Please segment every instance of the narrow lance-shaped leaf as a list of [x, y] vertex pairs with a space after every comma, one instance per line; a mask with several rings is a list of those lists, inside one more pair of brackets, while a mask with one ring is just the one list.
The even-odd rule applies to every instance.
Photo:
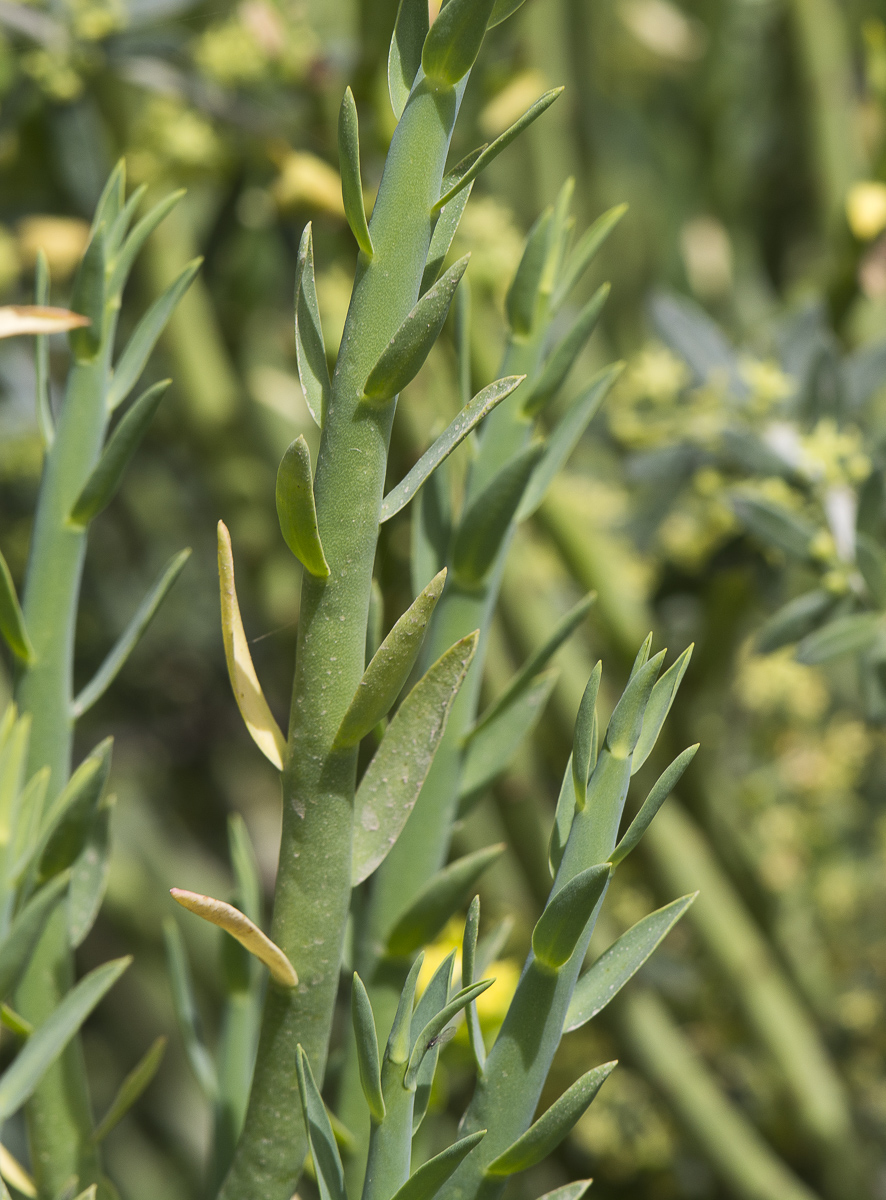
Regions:
[[633, 753], [631, 775], [635, 774], [645, 762], [654, 747], [665, 720], [669, 712], [686, 671], [695, 645], [691, 644], [655, 684], [644, 713], [641, 734]]
[[83, 847], [72, 866], [71, 882], [68, 894], [68, 932], [70, 947], [77, 948], [83, 942], [95, 923], [104, 897], [110, 871], [110, 822], [116, 799], [113, 795], [103, 798], [89, 823]]
[[568, 881], [548, 902], [532, 933], [532, 950], [538, 962], [549, 970], [557, 971], [572, 957], [590, 918], [608, 883], [611, 873], [609, 863], [589, 867]]
[[586, 686], [575, 722], [572, 758], [572, 770], [576, 807], [579, 811], [585, 808], [588, 778], [592, 767], [592, 761], [596, 756], [596, 703], [602, 672], [602, 662], [597, 662]]
[[496, 779], [508, 766], [541, 717], [558, 677], [557, 670], [550, 670], [539, 675], [490, 721], [470, 737], [463, 762], [459, 794], [462, 799], [478, 795]]
[[630, 674], [629, 679], [632, 680], [640, 670], [648, 663], [653, 641], [653, 634], [651, 631], [644, 640], [635, 657]]
[[238, 707], [249, 732], [259, 748], [278, 769], [282, 770], [286, 747], [286, 741], [264, 698], [254, 667], [243, 627], [236, 593], [230, 536], [225, 525], [219, 521], [218, 532], [218, 551], [223, 635], [229, 676]]
[[412, 1049], [406, 1074], [404, 1080], [404, 1086], [409, 1089], [414, 1088], [419, 1069], [426, 1054], [433, 1046], [435, 1041], [453, 1018], [464, 1008], [492, 985], [494, 980], [488, 978], [460, 990], [427, 1024], [420, 1032]]
[[338, 146], [343, 202], [348, 223], [361, 251], [368, 257], [372, 256], [373, 248], [367, 222], [362, 186], [359, 144], [359, 125], [356, 104], [351, 89], [347, 86], [340, 109], [338, 127]]
[[470, 280], [465, 277], [456, 293], [454, 305], [453, 338], [457, 364], [459, 400], [463, 407], [469, 405], [472, 397], [471, 329], [472, 325], [472, 300]]
[[612, 944], [579, 979], [569, 1005], [564, 1023], [564, 1033], [571, 1032], [581, 1027], [599, 1013], [643, 965], [699, 894], [693, 893], [673, 902], [642, 919]]
[[616, 846], [608, 861], [614, 866], [621, 862], [637, 845], [658, 811], [673, 790], [697, 752], [700, 744], [695, 744], [682, 752], [659, 777], [624, 836]]
[[387, 939], [387, 952], [394, 957], [406, 957], [433, 940], [453, 914], [464, 904], [480, 877], [505, 849], [503, 843], [480, 850], [455, 861], [434, 876], [413, 900], [408, 909], [398, 919]]
[[34, 895], [15, 917], [0, 947], [0, 999], [9, 997], [16, 987], [49, 918], [62, 897], [69, 883], [70, 876], [66, 871], [50, 881]]
[[417, 798], [445, 729], [451, 707], [462, 684], [476, 649], [478, 635], [474, 633], [456, 643], [434, 663], [401, 704], [363, 777], [356, 795], [351, 885], [355, 886], [370, 875], [384, 859], [396, 840]]
[[283, 987], [290, 988], [297, 986], [298, 978], [295, 970], [285, 953], [254, 924], [246, 915], [229, 903], [208, 896], [173, 887], [169, 892], [178, 904], [209, 922], [219, 927], [232, 936], [252, 954], [267, 966], [273, 979]]
[[136, 188], [122, 207], [118, 215], [110, 227], [108, 239], [108, 254], [111, 259], [115, 260], [130, 227], [135, 213], [139, 207], [147, 191], [147, 184], [142, 184]]
[[454, 572], [458, 581], [469, 587], [480, 585], [492, 569], [497, 555], [512, 523], [528, 481], [543, 451], [543, 445], [535, 444], [526, 447], [501, 469], [471, 503], [463, 514], [454, 540], [452, 558]]
[[[477, 942], [478, 938], [480, 911], [480, 897], [475, 895], [469, 907], [464, 930], [462, 946], [462, 986], [469, 986], [475, 981]], [[481, 1077], [485, 1065], [486, 1051], [476, 1003], [472, 1001], [465, 1010], [468, 1039]]]
[[70, 513], [69, 523], [82, 529], [107, 507], [119, 488], [126, 470], [150, 425], [171, 380], [167, 379], [152, 386], [137, 399], [118, 424], [111, 435], [98, 463], [83, 488]]
[[453, 88], [470, 70], [479, 52], [495, 0], [449, 0], [430, 28], [422, 49], [422, 65], [426, 76], [437, 83]]
[[526, 489], [517, 514], [518, 520], [525, 520], [534, 513], [542, 502], [553, 480], [559, 473], [575, 449], [590, 422], [624, 369], [624, 364], [620, 362], [608, 367], [598, 374], [587, 390], [574, 399], [544, 442], [544, 452], [537, 465]]
[[501, 23], [509, 17], [522, 6], [525, 0], [495, 0], [490, 18], [488, 22], [488, 28], [492, 28]]
[[548, 1156], [570, 1132], [590, 1105], [605, 1080], [618, 1063], [610, 1062], [588, 1072], [578, 1080], [510, 1147], [490, 1163], [486, 1170], [488, 1176], [499, 1177], [512, 1175], [535, 1165]]
[[408, 1059], [413, 1039], [411, 1029], [415, 994], [418, 978], [424, 959], [424, 952], [420, 950], [408, 973], [401, 992], [395, 1016], [386, 1046], [384, 1057], [386, 1061], [405, 1065]]
[[373, 1121], [381, 1122], [385, 1115], [385, 1107], [381, 1084], [377, 1033], [370, 1001], [364, 985], [355, 971], [353, 978], [351, 1007], [361, 1085]]
[[[90, 233], [93, 236], [99, 227], [103, 226], [109, 231], [114, 227], [122, 209], [125, 195], [125, 161], [122, 157], [114, 166], [103, 188], [96, 206]], [[109, 251], [113, 250], [110, 243]]]
[[39, 883], [70, 867], [83, 849], [93, 817], [99, 805], [110, 769], [112, 739], [108, 738], [102, 741], [77, 768], [63, 791], [54, 802], [41, 827], [36, 847], [30, 859], [32, 877]]
[[796, 598], [778, 610], [764, 622], [757, 633], [755, 648], [759, 653], [768, 654], [790, 643], [796, 642], [817, 628], [834, 608], [837, 598], [834, 593], [824, 589], [815, 589]]
[[[37, 421], [45, 448], [49, 448], [54, 440], [55, 427], [51, 406], [49, 358], [49, 347], [46, 335], [41, 333], [35, 340], [35, 384]], [[35, 306], [39, 307], [48, 306], [50, 297], [50, 272], [46, 252], [40, 247], [37, 253], [35, 279]]]
[[230, 815], [228, 822], [228, 837], [230, 858], [236, 882], [238, 903], [248, 918], [258, 925], [261, 921], [261, 887], [258, 865], [255, 852], [245, 821], [240, 813]]
[[394, 1195], [393, 1200], [431, 1200], [472, 1150], [476, 1147], [486, 1134], [487, 1130], [481, 1130], [465, 1137], [421, 1165]]
[[71, 309], [85, 317], [87, 321], [69, 332], [69, 343], [76, 362], [88, 362], [94, 360], [99, 351], [103, 334], [105, 303], [105, 230], [99, 226], [93, 233], [77, 272], [70, 302]]
[[799, 643], [796, 653], [797, 660], [808, 665], [816, 665], [844, 655], [858, 653], [869, 648], [880, 635], [884, 627], [883, 615], [879, 613], [861, 613], [836, 618], [807, 636]]
[[539, 374], [533, 382], [524, 403], [524, 410], [528, 416], [537, 414], [559, 390], [594, 330], [611, 289], [609, 284], [603, 284], [581, 310], [568, 331], [548, 356]]
[[107, 963], [89, 973], [64, 997], [58, 1006], [33, 1033], [10, 1066], [0, 1078], [0, 1121], [6, 1121], [30, 1096], [47, 1070], [62, 1052], [96, 1006], [130, 964], [132, 958], [124, 957]]
[[151, 1083], [163, 1059], [168, 1039], [161, 1034], [154, 1042], [142, 1058], [126, 1076], [105, 1115], [93, 1131], [92, 1141], [96, 1144], [102, 1141], [128, 1112]]
[[492, 410], [516, 389], [526, 377], [518, 375], [503, 378], [481, 390], [464, 408], [419, 460], [399, 484], [388, 493], [382, 504], [380, 521], [384, 523], [399, 512], [412, 499], [432, 473], [461, 443]]
[[0, 551], [0, 630], [11, 651], [26, 664], [31, 664], [35, 659], [34, 650], [29, 637], [10, 571], [3, 555]]
[[121, 291], [126, 282], [135, 260], [149, 237], [160, 224], [185, 195], [185, 189], [179, 189], [158, 202], [134, 227], [114, 260], [108, 294], [115, 296]]
[[292, 552], [312, 575], [318, 578], [328, 578], [330, 571], [320, 540], [313, 489], [313, 479], [309, 449], [304, 436], [300, 435], [290, 445], [285, 453], [278, 469], [276, 487], [276, 503], [279, 522], [284, 539]]
[[585, 232], [574, 249], [556, 285], [551, 302], [552, 311], [556, 311], [567, 297], [612, 231], [627, 211], [628, 205], [622, 204], [612, 208], [598, 218]]
[[563, 777], [556, 807], [555, 816], [550, 836], [548, 856], [551, 875], [555, 876], [561, 862], [574, 817], [576, 806], [576, 797], [573, 772], [572, 755], [571, 753]]
[[164, 568], [159, 577], [134, 614], [129, 623], [93, 678], [75, 698], [72, 708], [73, 717], [78, 718], [91, 708], [110, 686], [145, 632], [166, 596], [178, 578], [191, 554], [191, 550], [187, 548], [174, 555]]
[[295, 292], [295, 343], [299, 377], [306, 404], [317, 426], [323, 428], [331, 385], [316, 290], [313, 253], [312, 226], [310, 222], [304, 228], [299, 248], [296, 269]]
[[458, 284], [467, 267], [470, 256], [466, 255], [450, 267], [435, 285], [421, 297], [395, 333], [370, 372], [364, 387], [364, 395], [370, 401], [385, 402], [393, 398], [416, 376], [440, 334]]
[[300, 1044], [296, 1050], [296, 1064], [299, 1089], [305, 1125], [313, 1158], [321, 1200], [347, 1200], [342, 1165], [329, 1117], [317, 1086], [306, 1054]]
[[362, 678], [338, 731], [335, 741], [337, 746], [353, 746], [358, 744], [388, 713], [405, 685], [417, 658], [431, 617], [442, 592], [446, 576], [445, 569], [438, 573], [396, 623], [373, 657]]
[[426, 0], [400, 0], [388, 58], [388, 84], [392, 107], [397, 120], [401, 117], [421, 62], [422, 47], [429, 29], [429, 15]]
[[175, 921], [170, 919], [163, 922], [163, 932], [168, 964], [174, 1009], [190, 1065], [205, 1097], [212, 1102], [216, 1098], [218, 1088], [215, 1065], [199, 1034], [199, 1019], [187, 957], [181, 933]]
[[[438, 967], [421, 996], [413, 1012], [410, 1024], [410, 1036], [413, 1046], [424, 1028], [433, 1017], [440, 1013], [448, 1002], [455, 960], [454, 949]], [[421, 1126], [428, 1109], [439, 1053], [443, 1039], [442, 1035], [433, 1039], [433, 1044], [424, 1055], [415, 1078], [415, 1091], [413, 1104], [412, 1133], [413, 1138]]]
[[[452, 200], [443, 206], [436, 218], [420, 287], [419, 294], [423, 295], [437, 280], [458, 228], [472, 191], [473, 183], [469, 183], [465, 188], [457, 191]], [[474, 161], [486, 146], [476, 150], [458, 163], [444, 178], [442, 186], [443, 190], [457, 182], [470, 168]], [[464, 295], [465, 283], [456, 294], [456, 305], [459, 297]]]
[[553, 104], [563, 91], [564, 87], [558, 87], [545, 93], [509, 128], [479, 153], [470, 168], [456, 181], [443, 191], [435, 207], [435, 211], [439, 211], [455, 197], [459, 191], [473, 183], [483, 170], [527, 128]]
[[633, 753], [641, 735], [644, 716], [656, 679], [665, 655], [664, 649], [650, 659], [629, 681], [610, 718], [606, 733], [605, 743], [612, 756], [625, 760]]
[[194, 279], [202, 262], [202, 258], [197, 258], [188, 264], [178, 277], [150, 307], [139, 322], [115, 368], [109, 390], [107, 403], [109, 411], [114, 411], [126, 398], [141, 376], [148, 359], [174, 310]]
[[557, 651], [581, 623], [596, 600], [596, 593], [591, 592], [575, 605], [560, 619], [542, 645], [535, 650], [516, 673], [500, 696], [488, 706], [478, 719], [469, 736], [473, 737], [478, 732], [501, 711], [509, 705], [513, 699], [528, 687]]
[[529, 233], [521, 260], [506, 298], [506, 310], [508, 322], [514, 335], [523, 338], [528, 337], [535, 325], [538, 313], [541, 281], [550, 246], [553, 218], [553, 209], [550, 205], [536, 220]]
[[0, 1197], [4, 1200], [10, 1200], [10, 1194], [4, 1184], [8, 1183], [23, 1195], [31, 1199], [37, 1197], [37, 1189], [33, 1178], [10, 1152], [6, 1147], [0, 1145]]

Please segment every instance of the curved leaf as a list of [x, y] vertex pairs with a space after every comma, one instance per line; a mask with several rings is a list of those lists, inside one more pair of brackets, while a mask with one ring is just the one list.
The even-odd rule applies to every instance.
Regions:
[[169, 892], [178, 904], [227, 932], [267, 967], [275, 981], [283, 987], [292, 988], [298, 985], [297, 974], [286, 954], [253, 923], [246, 915], [229, 903], [204, 895], [173, 887]]
[[276, 485], [276, 504], [281, 531], [286, 542], [292, 552], [312, 575], [318, 578], [328, 578], [330, 571], [320, 540], [314, 496], [310, 452], [304, 437], [300, 434], [286, 450], [278, 469]]
[[344, 208], [348, 223], [361, 251], [368, 257], [372, 256], [373, 248], [367, 222], [362, 186], [359, 143], [359, 125], [356, 104], [351, 89], [347, 86], [340, 109], [338, 127], [338, 146]]
[[429, 29], [429, 15], [426, 0], [400, 0], [388, 58], [388, 80], [390, 99], [395, 116], [399, 120], [405, 107], [421, 62], [422, 48]]
[[594, 910], [601, 898], [611, 876], [611, 866], [606, 863], [589, 867], [564, 884], [548, 902], [533, 931], [532, 947], [536, 960], [549, 970], [557, 971], [570, 959]]

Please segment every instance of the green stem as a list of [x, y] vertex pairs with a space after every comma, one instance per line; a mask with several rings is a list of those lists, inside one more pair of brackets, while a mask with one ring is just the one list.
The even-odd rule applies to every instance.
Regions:
[[307, 1149], [295, 1072], [295, 1045], [303, 1045], [317, 1079], [322, 1077], [335, 1001], [351, 887], [351, 854], [356, 752], [332, 750], [335, 735], [364, 670], [367, 615], [394, 402], [372, 407], [361, 399], [366, 378], [387, 343], [417, 299], [432, 230], [431, 209], [439, 193], [460, 94], [452, 89], [436, 91], [421, 82], [413, 91], [394, 136], [370, 225], [374, 254], [370, 261], [361, 254], [319, 450], [314, 490], [320, 535], [331, 572], [326, 580], [304, 576], [287, 763], [283, 778], [283, 826], [272, 935], [299, 971], [300, 985], [290, 993], [270, 984], [245, 1128], [221, 1194], [224, 1200], [290, 1200]]

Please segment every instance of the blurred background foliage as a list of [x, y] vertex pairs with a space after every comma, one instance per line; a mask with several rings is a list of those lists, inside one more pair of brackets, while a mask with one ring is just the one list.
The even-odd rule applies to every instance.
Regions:
[[[477, 184], [452, 253], [472, 252], [474, 385], [493, 379], [503, 337], [502, 304], [530, 222], [573, 174], [579, 227], [623, 200], [631, 206], [587, 283], [614, 282], [600, 332], [572, 377], [573, 390], [614, 356], [629, 362], [622, 380], [539, 513], [519, 532], [486, 671], [490, 696], [584, 589], [599, 592], [588, 624], [560, 656], [561, 678], [533, 742], [459, 829], [459, 851], [505, 837], [511, 850], [484, 882], [484, 914], [516, 916], [496, 986], [505, 996], [549, 882], [544, 849], [577, 701], [594, 658], [604, 657], [604, 706], [615, 699], [648, 628], [675, 653], [698, 643], [670, 732], [673, 749], [701, 740], [699, 760], [614, 885], [613, 913], [624, 928], [654, 905], [699, 887], [702, 897], [605, 1021], [567, 1039], [551, 1080], [551, 1095], [603, 1055], [623, 1062], [556, 1160], [512, 1185], [522, 1198], [590, 1173], [599, 1197], [881, 1200], [886, 1196], [886, 744], [886, 646], [877, 641], [886, 594], [883, 382], [886, 366], [886, 9], [872, 0], [536, 0], [495, 32], [468, 89], [455, 157], [498, 134], [547, 87], [565, 82], [567, 93]], [[120, 495], [92, 532], [81, 637], [82, 677], [88, 679], [162, 563], [186, 541], [196, 549], [189, 568], [113, 690], [81, 724], [82, 750], [114, 734], [115, 853], [104, 915], [81, 951], [83, 969], [128, 951], [136, 963], [86, 1030], [99, 1108], [157, 1033], [173, 1032], [172, 1048], [152, 1089], [106, 1142], [110, 1171], [127, 1200], [197, 1200], [210, 1121], [177, 1039], [160, 935], [171, 885], [227, 894], [226, 814], [244, 814], [270, 895], [279, 829], [277, 781], [250, 744], [229, 694], [218, 620], [214, 522], [223, 517], [237, 546], [241, 606], [267, 696], [282, 716], [298, 615], [298, 567], [279, 537], [272, 496], [277, 459], [295, 434], [315, 435], [295, 376], [291, 288], [302, 225], [313, 219], [320, 305], [331, 353], [340, 339], [356, 252], [344, 221], [334, 146], [339, 97], [350, 81], [360, 108], [366, 189], [374, 191], [392, 126], [384, 70], [395, 0], [51, 0], [22, 4], [0, 0], [0, 303], [29, 302], [38, 246], [50, 257], [54, 303], [65, 303], [97, 195], [114, 160], [125, 155], [131, 185], [188, 187], [187, 198], [154, 236], [124, 303], [121, 333], [195, 252], [207, 258], [150, 368], [176, 383]], [[22, 578], [40, 462], [30, 345], [7, 340], [0, 351], [0, 529], [13, 575]], [[392, 465], [403, 473], [459, 406], [455, 359], [444, 339], [399, 406]], [[409, 600], [409, 517], [385, 525], [378, 567], [389, 625]], [[219, 938], [199, 922], [183, 921], [210, 1039], [219, 1009]], [[468, 1087], [467, 1053], [457, 1037], [444, 1053], [426, 1153], [446, 1137], [448, 1104]], [[495, 1027], [496, 988], [483, 997], [483, 1021]], [[58, 383], [67, 351], [53, 350]]]

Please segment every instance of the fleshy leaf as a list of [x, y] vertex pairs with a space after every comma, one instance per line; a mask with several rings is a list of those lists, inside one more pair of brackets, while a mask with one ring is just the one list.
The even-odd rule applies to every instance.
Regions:
[[486, 1168], [486, 1176], [508, 1176], [536, 1165], [549, 1155], [569, 1133], [590, 1105], [605, 1080], [618, 1063], [610, 1062], [588, 1072], [577, 1080], [524, 1134]]
[[631, 775], [635, 774], [646, 761], [654, 747], [665, 720], [669, 712], [688, 666], [695, 644], [691, 644], [657, 682], [653, 688], [644, 713], [641, 734], [633, 753]]
[[408, 504], [432, 473], [461, 443], [468, 435], [495, 407], [515, 390], [526, 376], [507, 376], [484, 388], [473, 398], [435, 441], [404, 478], [383, 500], [379, 522], [386, 522]]
[[184, 549], [172, 557], [163, 570], [152, 588], [148, 593], [93, 678], [75, 698], [72, 708], [73, 717], [78, 718], [91, 708], [110, 686], [136, 646], [189, 559], [192, 550]]
[[399, 998], [397, 1008], [385, 1051], [385, 1060], [405, 1065], [408, 1059], [413, 1040], [411, 1027], [415, 994], [418, 978], [424, 959], [424, 951], [419, 951], [408, 973]]
[[538, 315], [541, 283], [550, 248], [553, 220], [553, 208], [549, 206], [536, 220], [529, 233], [521, 260], [506, 298], [506, 311], [509, 325], [515, 336], [525, 338], [533, 331]]
[[457, 860], [433, 876], [397, 921], [387, 939], [387, 952], [393, 957], [406, 957], [433, 940], [451, 917], [465, 902], [474, 889], [477, 881], [489, 866], [498, 859], [505, 849], [504, 845], [495, 845], [473, 853]]
[[190, 1065], [205, 1097], [212, 1102], [217, 1095], [218, 1087], [216, 1071], [213, 1060], [201, 1038], [199, 1018], [188, 961], [181, 933], [175, 921], [170, 919], [163, 922], [163, 932], [168, 964], [174, 1009]]
[[219, 521], [218, 532], [218, 554], [223, 634], [228, 671], [237, 704], [249, 732], [261, 751], [278, 769], [282, 770], [286, 749], [286, 741], [267, 704], [257, 678], [242, 623], [236, 592], [230, 535], [225, 525]]
[[[473, 183], [468, 183], [465, 187], [457, 190], [452, 200], [443, 205], [436, 217], [419, 293], [422, 296], [437, 280], [458, 228], [472, 191]], [[469, 169], [482, 150], [476, 150], [458, 163], [445, 177], [441, 186], [443, 191], [455, 185]], [[463, 293], [461, 288], [457, 293], [457, 297]]]
[[167, 289], [149, 308], [136, 327], [124, 351], [115, 367], [108, 394], [107, 402], [109, 411], [113, 411], [124, 401], [138, 381], [155, 346], [174, 310], [194, 279], [202, 263], [202, 257], [191, 261]]
[[372, 257], [373, 249], [367, 221], [362, 186], [359, 143], [359, 125], [356, 104], [351, 89], [347, 86], [340, 109], [338, 127], [338, 145], [343, 201], [347, 220], [361, 251], [368, 257]]
[[11, 1153], [4, 1146], [0, 1145], [0, 1196], [5, 1200], [11, 1200], [10, 1195], [3, 1182], [7, 1182], [19, 1192], [31, 1200], [37, 1196], [36, 1186], [32, 1177]]
[[[462, 945], [462, 986], [469, 986], [473, 983], [477, 969], [477, 947], [480, 912], [480, 896], [475, 896], [470, 904], [465, 924]], [[470, 1002], [465, 1011], [468, 1037], [478, 1070], [482, 1074], [486, 1059], [486, 1050], [475, 1002]]]
[[606, 745], [613, 757], [625, 759], [633, 753], [640, 739], [645, 711], [666, 651], [661, 651], [636, 672], [629, 681], [610, 718], [606, 733]]
[[362, 779], [356, 795], [352, 868], [352, 885], [356, 886], [374, 871], [390, 851], [415, 803], [445, 729], [451, 707], [462, 684], [476, 649], [478, 635], [474, 633], [456, 643], [435, 662], [400, 705]]
[[102, 226], [94, 230], [76, 275], [70, 302], [71, 309], [87, 318], [86, 322], [72, 329], [69, 335], [69, 343], [76, 362], [88, 362], [94, 360], [99, 351], [103, 334], [105, 301], [105, 232]]
[[445, 569], [438, 573], [396, 623], [373, 657], [362, 678], [336, 736], [335, 743], [339, 746], [355, 746], [387, 715], [406, 683], [417, 658], [430, 620], [443, 589], [446, 573]]
[[495, 0], [490, 18], [488, 22], [488, 28], [492, 28], [501, 23], [509, 17], [522, 6], [525, 0]]
[[57, 1007], [33, 1033], [12, 1063], [0, 1078], [0, 1121], [6, 1121], [30, 1096], [47, 1070], [63, 1051], [93, 1010], [130, 964], [131, 958], [127, 957], [108, 962], [89, 973], [64, 997]]
[[588, 681], [581, 701], [574, 728], [573, 748], [571, 761], [576, 807], [579, 811], [585, 808], [588, 778], [593, 766], [592, 759], [596, 759], [596, 701], [602, 674], [602, 663], [598, 661]]
[[94, 815], [98, 808], [110, 769], [112, 739], [108, 738], [101, 742], [77, 768], [62, 793], [57, 797], [42, 823], [36, 846], [31, 858], [31, 867], [36, 869], [36, 882], [40, 883], [71, 866], [84, 848]]
[[298, 372], [307, 407], [318, 427], [322, 429], [331, 385], [316, 291], [311, 222], [304, 229], [299, 248], [296, 270], [295, 299], [295, 336]]
[[29, 637], [10, 571], [4, 557], [0, 551], [0, 632], [14, 654], [26, 664], [32, 663], [35, 659], [34, 650]]
[[422, 65], [426, 76], [436, 83], [453, 88], [469, 72], [479, 52], [495, 0], [448, 0], [431, 26], [422, 49]]
[[110, 796], [103, 799], [94, 813], [87, 829], [83, 847], [72, 866], [70, 887], [68, 893], [68, 927], [69, 943], [73, 949], [80, 946], [92, 928], [98, 915], [107, 885], [110, 867], [110, 823], [116, 797]]
[[86, 483], [71, 511], [68, 522], [82, 529], [107, 507], [119, 488], [126, 470], [148, 428], [171, 381], [167, 379], [150, 387], [136, 400], [118, 424], [111, 435], [98, 463]]
[[61, 308], [47, 306], [42, 304], [17, 306], [0, 306], [0, 338], [28, 335], [44, 336], [50, 334], [84, 328], [90, 324], [90, 319], [80, 313]]
[[544, 451], [529, 482], [517, 513], [517, 519], [522, 521], [532, 515], [542, 502], [550, 485], [574, 451], [587, 427], [624, 368], [624, 364], [620, 362], [602, 370], [587, 389], [573, 400], [544, 443]]
[[292, 988], [297, 986], [298, 978], [295, 970], [285, 953], [260, 930], [246, 915], [229, 903], [204, 895], [173, 887], [169, 892], [177, 903], [209, 922], [219, 927], [232, 936], [252, 954], [267, 966], [273, 979], [283, 987]]
[[154, 1042], [142, 1058], [123, 1080], [117, 1093], [106, 1113], [93, 1132], [92, 1141], [97, 1144], [104, 1139], [133, 1106], [151, 1083], [163, 1059], [168, 1039], [161, 1034]]
[[446, 205], [464, 188], [471, 185], [484, 169], [527, 128], [550, 107], [563, 91], [563, 87], [548, 90], [511, 126], [477, 155], [472, 164], [448, 189], [444, 189], [435, 207], [436, 212]]
[[467, 267], [470, 256], [466, 255], [450, 267], [435, 285], [420, 298], [394, 335], [370, 372], [364, 387], [364, 396], [371, 402], [387, 402], [402, 390], [418, 373], [441, 331], [458, 284]]
[[306, 1054], [300, 1044], [296, 1050], [296, 1063], [299, 1089], [305, 1125], [312, 1154], [321, 1200], [347, 1200], [343, 1169], [330, 1120], [315, 1080]]
[[460, 799], [473, 797], [489, 786], [500, 773], [505, 770], [542, 715], [558, 676], [556, 669], [541, 674], [517, 695], [488, 722], [472, 734], [468, 742], [461, 775]]
[[421, 62], [422, 48], [429, 29], [429, 15], [426, 0], [400, 0], [388, 60], [388, 84], [392, 107], [397, 120], [401, 117]]
[[469, 587], [480, 585], [492, 569], [497, 555], [517, 511], [526, 486], [543, 452], [542, 444], [534, 444], [527, 447], [508, 462], [475, 498], [462, 516], [454, 541], [452, 554], [453, 570], [459, 582]]
[[570, 754], [559, 792], [554, 821], [550, 837], [548, 857], [551, 875], [555, 876], [561, 862], [575, 813], [576, 801], [572, 762], [572, 755]]
[[360, 1081], [373, 1120], [377, 1123], [385, 1118], [385, 1106], [381, 1084], [379, 1055], [376, 1026], [369, 998], [364, 985], [355, 971], [353, 978], [351, 1005], [352, 1019], [356, 1042]]
[[318, 578], [328, 578], [330, 571], [320, 540], [313, 489], [313, 479], [309, 447], [302, 434], [288, 446], [278, 469], [276, 488], [276, 504], [281, 531], [286, 542], [292, 552], [312, 575]]
[[480, 981], [462, 989], [434, 1016], [420, 1032], [412, 1049], [404, 1081], [405, 1088], [414, 1088], [421, 1064], [425, 1055], [433, 1047], [436, 1040], [452, 1019], [464, 1008], [492, 985], [495, 980], [490, 979]]
[[594, 330], [611, 289], [609, 284], [603, 284], [581, 310], [564, 336], [547, 357], [539, 374], [534, 380], [524, 402], [524, 411], [529, 415], [536, 415], [559, 390]]
[[558, 309], [581, 277], [602, 245], [627, 211], [628, 205], [622, 204], [612, 208], [598, 218], [585, 232], [574, 249], [558, 281], [551, 300], [552, 311]]
[[108, 294], [115, 297], [122, 289], [136, 259], [148, 238], [185, 195], [185, 189], [179, 189], [158, 202], [134, 227], [114, 260]]
[[482, 1139], [486, 1135], [486, 1130], [481, 1130], [465, 1137], [421, 1165], [394, 1195], [393, 1200], [431, 1200], [451, 1176], [460, 1164]]
[[[446, 957], [435, 972], [420, 998], [412, 1014], [410, 1025], [410, 1042], [412, 1047], [431, 1018], [441, 1012], [448, 1001], [455, 959], [454, 949]], [[415, 1080], [415, 1093], [413, 1105], [412, 1130], [413, 1138], [420, 1127], [427, 1112], [442, 1039], [438, 1037], [424, 1055]]]
[[49, 918], [68, 887], [70, 876], [66, 873], [61, 873], [42, 887], [16, 915], [0, 947], [0, 998], [6, 998], [11, 995], [30, 960], [33, 951]]
[[537, 961], [551, 971], [557, 971], [572, 957], [590, 918], [610, 879], [611, 869], [608, 863], [589, 867], [568, 881], [548, 902], [533, 931], [532, 948]]
[[637, 845], [659, 809], [677, 784], [699, 748], [699, 744], [695, 744], [682, 752], [669, 766], [657, 780], [630, 826], [610, 856], [608, 861], [614, 866], [621, 862]]
[[858, 653], [869, 648], [880, 635], [884, 628], [883, 617], [881, 613], [861, 613], [836, 618], [805, 637], [797, 647], [796, 656], [799, 661], [808, 665], [816, 665], [844, 655]]
[[259, 925], [261, 921], [261, 885], [258, 865], [254, 848], [245, 821], [238, 812], [228, 818], [228, 828], [229, 854], [235, 879], [238, 905], [250, 920]]
[[581, 1027], [600, 1012], [643, 965], [699, 894], [693, 893], [667, 905], [643, 918], [613, 943], [579, 979], [569, 1005], [564, 1023], [564, 1033], [571, 1032]]

